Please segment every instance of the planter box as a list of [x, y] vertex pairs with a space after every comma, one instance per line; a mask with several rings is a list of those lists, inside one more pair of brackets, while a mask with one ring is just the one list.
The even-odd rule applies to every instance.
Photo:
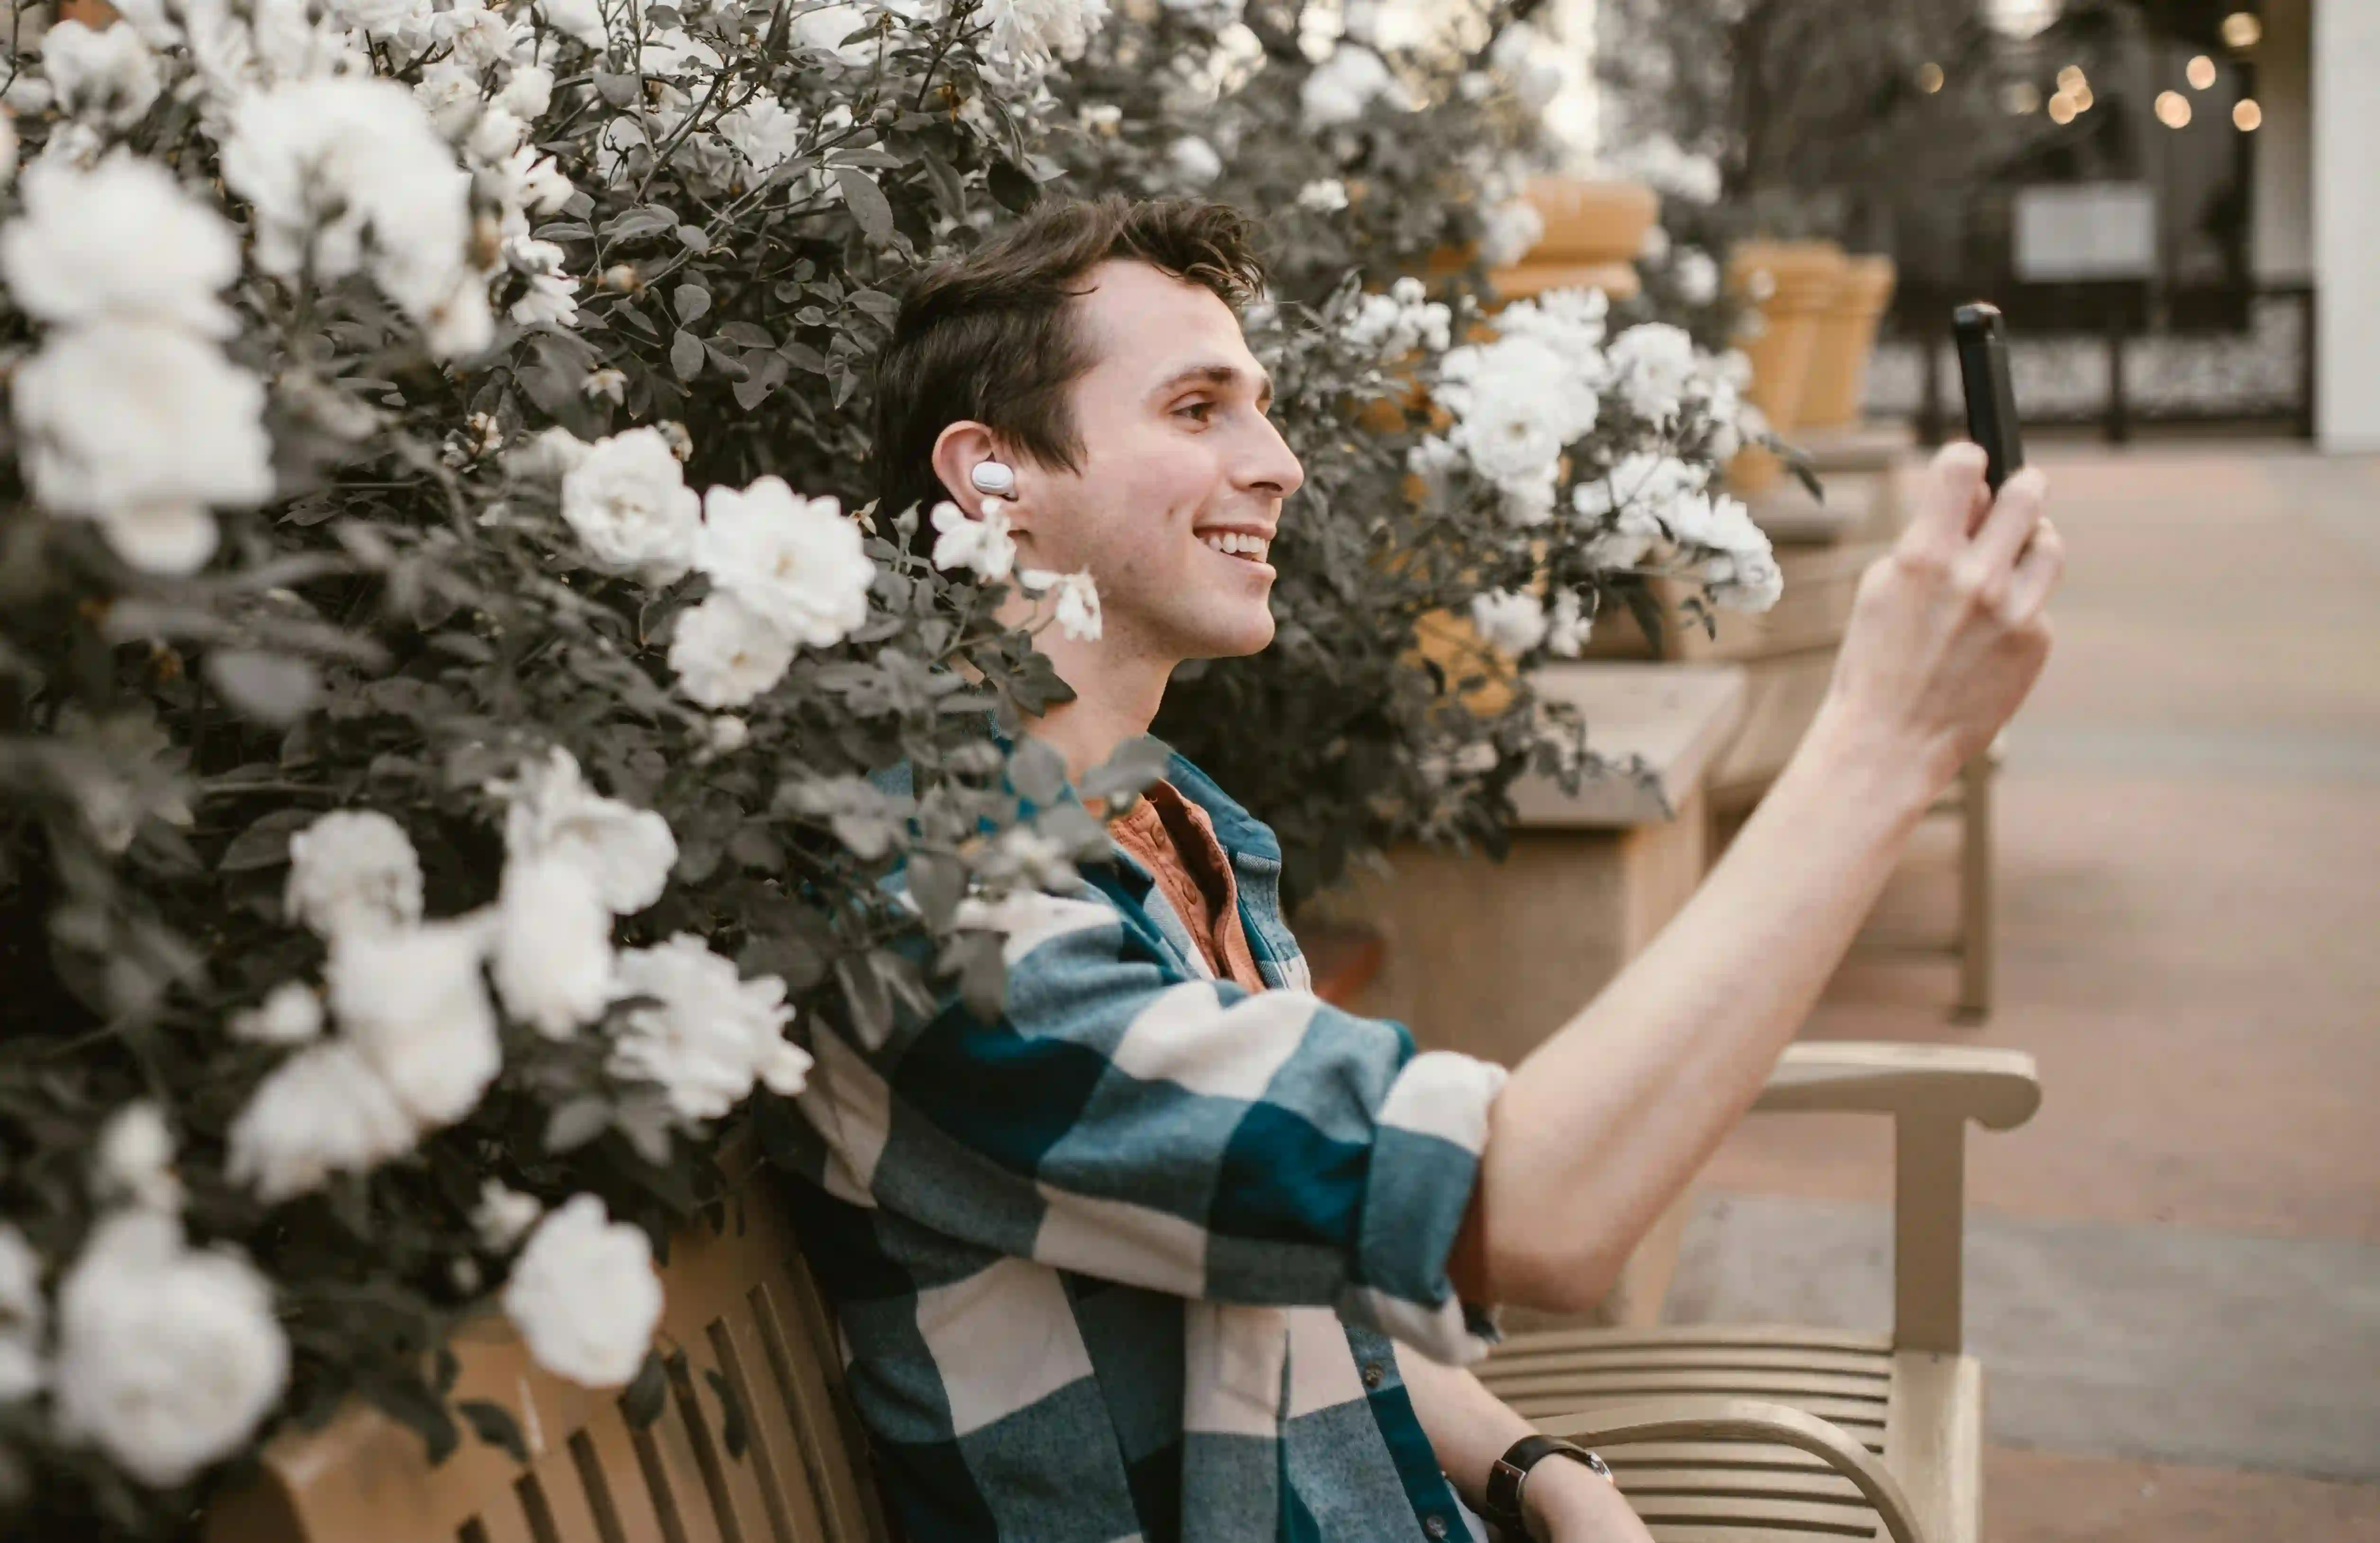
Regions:
[[1741, 728], [1708, 776], [1712, 806], [1723, 811], [1757, 802], [1789, 759], [1823, 702], [1832, 672], [1836, 650], [1831, 645], [1821, 650], [1757, 661], [1747, 666], [1747, 696]]
[[[1844, 632], [1861, 573], [1889, 547], [1887, 542], [1864, 541], [1828, 546], [1779, 547], [1778, 559], [1786, 579], [1783, 594], [1772, 611], [1757, 616], [1721, 611], [1716, 638], [1682, 619], [1677, 609], [1694, 588], [1681, 580], [1658, 580], [1652, 588], [1665, 617], [1663, 658], [1689, 662], [1725, 660], [1750, 661], [1807, 650], [1834, 649]], [[1600, 617], [1588, 648], [1596, 658], [1650, 658], [1653, 649], [1631, 614]]]

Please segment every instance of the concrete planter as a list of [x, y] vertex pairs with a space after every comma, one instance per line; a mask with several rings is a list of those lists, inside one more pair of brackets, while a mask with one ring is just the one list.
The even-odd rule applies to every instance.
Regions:
[[1526, 195], [1545, 223], [1544, 236], [1520, 263], [1490, 274], [1497, 298], [1506, 302], [1564, 287], [1599, 288], [1615, 300], [1633, 298], [1641, 282], [1633, 263], [1659, 212], [1658, 195], [1641, 184], [1548, 176], [1532, 181]]
[[[1754, 376], [1749, 395], [1779, 435], [1789, 435], [1799, 424], [1824, 317], [1834, 308], [1844, 285], [1849, 261], [1832, 242], [1751, 242], [1740, 245], [1730, 261], [1730, 286], [1755, 304], [1763, 325], [1741, 345], [1752, 362]], [[1747, 497], [1774, 484], [1783, 470], [1776, 456], [1755, 446], [1740, 455], [1730, 469], [1730, 487]]]
[[1807, 430], [1841, 428], [1856, 420], [1862, 411], [1868, 369], [1881, 319], [1891, 300], [1898, 273], [1892, 259], [1881, 256], [1855, 256], [1849, 259], [1833, 303], [1821, 316], [1796, 428]]

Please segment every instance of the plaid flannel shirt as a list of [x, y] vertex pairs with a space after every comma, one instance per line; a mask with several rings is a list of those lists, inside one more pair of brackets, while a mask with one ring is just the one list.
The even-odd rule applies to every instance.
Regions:
[[1008, 991], [1000, 1021], [985, 1023], [953, 1000], [867, 1051], [819, 1026], [792, 1196], [810, 1266], [839, 1316], [851, 1393], [902, 1531], [915, 1543], [1248, 1543], [1256, 1539], [1371, 1543], [1481, 1536], [1438, 1467], [1397, 1370], [1390, 1335], [1447, 1362], [1478, 1358], [1493, 1327], [1455, 1297], [1445, 1265], [1470, 1197], [1500, 1067], [1447, 1052], [1419, 1053], [1402, 1026], [1352, 1015], [1319, 1001], [1279, 907], [1280, 849], [1273, 834], [1178, 755], [1168, 778], [1208, 812], [1236, 872], [1243, 924], [1269, 990], [1256, 995], [1217, 979], [1147, 873], [1120, 851], [1076, 893], [1003, 902]]

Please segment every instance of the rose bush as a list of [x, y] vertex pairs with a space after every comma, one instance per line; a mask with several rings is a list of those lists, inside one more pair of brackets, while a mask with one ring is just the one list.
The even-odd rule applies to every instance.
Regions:
[[[1549, 733], [1503, 656], [1425, 649], [1431, 620], [1462, 614], [1522, 659], [1575, 651], [1616, 569], [1687, 564], [1724, 600], [1773, 591], [1764, 541], [1707, 483], [1736, 418], [1725, 369], [1656, 326], [1623, 327], [1594, 296], [1549, 297], [1476, 333], [1474, 268], [1430, 294], [1414, 274], [1436, 250], [1526, 236], [1505, 144], [1527, 113], [1486, 29], [1447, 49], [1338, 43], [1291, 18], [1061, 0], [806, 5], [788, 0], [128, 0], [115, 26], [18, 27], [9, 45], [0, 246], [0, 966], [12, 988], [0, 1087], [0, 1499], [25, 1537], [176, 1532], [200, 1485], [272, 1429], [363, 1397], [446, 1450], [463, 1434], [518, 1445], [504, 1408], [450, 1404], [449, 1330], [493, 1303], [551, 1370], [658, 1400], [649, 1242], [717, 1209], [729, 1124], [749, 1117], [764, 1148], [808, 1074], [807, 1022], [870, 1039], [942, 990], [998, 1000], [1001, 898], [1103, 848], [1050, 752], [987, 735], [1063, 697], [1033, 630], [1100, 631], [1089, 575], [1017, 572], [1007, 533], [931, 510], [864, 510], [868, 369], [906, 273], [1061, 187], [1211, 189], [1295, 216], [1280, 245], [1280, 300], [1252, 321], [1312, 480], [1280, 548], [1281, 647], [1186, 683], [1176, 732], [1284, 826], [1307, 889], [1364, 844], [1405, 832], [1494, 839], [1504, 787], [1529, 764], [1579, 769], [1576, 734]], [[1151, 770], [1136, 747], [1081, 791], [1121, 794]], [[1262, 746], [1215, 733], [1255, 711], [1277, 726]], [[1036, 598], [1028, 628], [994, 619], [1010, 585]], [[889, 795], [868, 774], [906, 761], [914, 791]]]
[[[1257, 340], [1277, 380], [1275, 415], [1308, 474], [1271, 550], [1280, 640], [1265, 654], [1182, 671], [1157, 726], [1281, 832], [1292, 905], [1328, 886], [1357, 855], [1402, 840], [1467, 841], [1497, 851], [1512, 812], [1508, 790], [1523, 772], [1605, 772], [1577, 724], [1549, 718], [1526, 686], [1526, 664], [1577, 653], [1598, 614], [1646, 601], [1645, 575], [1681, 572], [1712, 586], [1694, 604], [1768, 602], [1777, 580], [1766, 540], [1715, 487], [1717, 468], [1762, 424], [1739, 403], [1743, 364], [1719, 351], [1730, 332], [1714, 260], [1697, 247], [1666, 242], [1646, 252], [1645, 298], [1615, 307], [1576, 291], [1505, 310], [1484, 333], [1488, 270], [1523, 257], [1542, 225], [1523, 194], [1531, 175], [1566, 163], [1540, 116], [1560, 79], [1560, 47], [1502, 4], [1432, 7], [1400, 0], [1289, 7], [1229, 0], [1135, 0], [1121, 6], [1075, 67], [1050, 82], [1075, 121], [1058, 147], [1078, 181], [1142, 194], [1202, 193], [1265, 213], [1280, 311]], [[1477, 635], [1446, 624], [1497, 595], [1500, 616], [1534, 609], [1547, 623]], [[1647, 459], [1664, 468], [1659, 486], [1710, 498], [1653, 503], [1621, 468]]]

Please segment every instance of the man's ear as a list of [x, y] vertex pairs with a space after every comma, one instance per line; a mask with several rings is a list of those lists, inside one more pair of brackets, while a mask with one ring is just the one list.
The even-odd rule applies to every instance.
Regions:
[[1014, 490], [1004, 494], [991, 494], [976, 484], [976, 468], [990, 462], [1009, 468], [1018, 484], [1024, 480], [1025, 470], [1012, 453], [1004, 451], [991, 430], [978, 421], [962, 419], [946, 426], [937, 437], [932, 455], [932, 467], [948, 497], [971, 517], [979, 518], [986, 513], [986, 497], [1000, 496], [1013, 516], [1019, 494]]

